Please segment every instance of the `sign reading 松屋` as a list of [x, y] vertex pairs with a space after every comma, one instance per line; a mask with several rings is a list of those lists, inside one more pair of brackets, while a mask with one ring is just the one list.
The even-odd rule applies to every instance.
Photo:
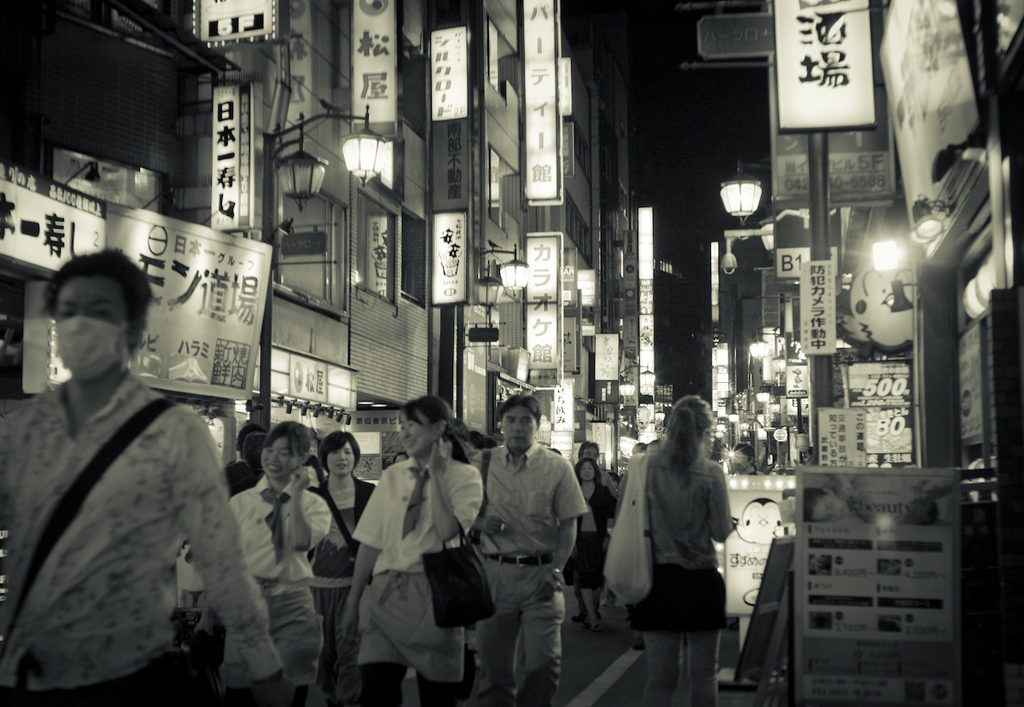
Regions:
[[373, 3], [361, 1], [352, 3], [353, 20], [352, 47], [352, 105], [355, 112], [369, 105], [371, 118], [374, 123], [392, 123], [396, 120], [397, 88], [397, 53], [401, 52], [401, 42], [396, 40], [396, 12], [394, 0], [379, 0]]
[[874, 83], [869, 4], [867, 0], [776, 0], [774, 8], [775, 20], [779, 131], [817, 131], [864, 128], [875, 125]]

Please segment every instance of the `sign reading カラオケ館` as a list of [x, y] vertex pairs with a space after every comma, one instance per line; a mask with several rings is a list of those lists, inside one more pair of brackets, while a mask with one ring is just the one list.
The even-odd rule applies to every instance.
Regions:
[[210, 228], [166, 217], [147, 210], [131, 210], [109, 205], [107, 247], [121, 250], [144, 271], [154, 296], [132, 369], [136, 375], [152, 379], [157, 387], [219, 397], [249, 397], [252, 390], [270, 268], [270, 246], [259, 241], [225, 235]]
[[797, 704], [836, 705], [960, 705], [960, 637], [958, 604], [960, 513], [956, 470], [908, 467], [891, 469], [798, 467], [793, 631], [795, 653], [793, 682]]

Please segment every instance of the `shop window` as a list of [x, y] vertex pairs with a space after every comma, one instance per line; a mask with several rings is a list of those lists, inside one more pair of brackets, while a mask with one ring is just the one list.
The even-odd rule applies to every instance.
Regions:
[[363, 289], [389, 300], [394, 300], [395, 248], [395, 217], [378, 204], [363, 197], [359, 197], [359, 222], [358, 285]]
[[284, 199], [285, 222], [291, 220], [291, 234], [280, 234], [278, 265], [279, 282], [289, 288], [344, 311], [347, 307], [347, 223], [347, 209], [318, 196], [307, 201], [300, 212], [292, 199]]
[[513, 205], [518, 203], [514, 196], [518, 193], [518, 176], [513, 171], [509, 163], [503, 159], [495, 150], [491, 149], [489, 163], [488, 213], [491, 220], [500, 226], [503, 230], [507, 230], [507, 218], [514, 217], [511, 210]]
[[52, 158], [52, 173], [54, 181], [101, 200], [132, 208], [148, 208], [158, 211], [160, 200], [156, 197], [162, 193], [163, 176], [157, 172], [96, 158], [85, 154], [54, 147]]
[[427, 261], [426, 242], [426, 222], [407, 215], [403, 215], [402, 228], [401, 268], [402, 292], [408, 299], [421, 303], [426, 302], [426, 265]]

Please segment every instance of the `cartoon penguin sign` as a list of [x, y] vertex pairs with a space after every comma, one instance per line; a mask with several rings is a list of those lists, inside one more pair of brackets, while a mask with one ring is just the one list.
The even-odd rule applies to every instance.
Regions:
[[780, 507], [775, 501], [768, 498], [757, 498], [746, 505], [739, 519], [735, 524], [736, 532], [742, 540], [748, 543], [764, 545], [770, 545], [774, 537], [781, 537], [784, 533]]
[[870, 356], [874, 350], [884, 353], [894, 353], [911, 348], [916, 287], [912, 270], [899, 269], [891, 271], [866, 270], [856, 274], [849, 290], [843, 290], [837, 297], [838, 335], [859, 350], [862, 356]]

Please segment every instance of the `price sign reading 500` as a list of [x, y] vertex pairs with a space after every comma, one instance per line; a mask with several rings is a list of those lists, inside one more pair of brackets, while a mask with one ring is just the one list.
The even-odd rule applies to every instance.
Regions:
[[861, 391], [862, 397], [887, 397], [891, 396], [896, 397], [901, 397], [906, 393], [908, 386], [908, 381], [907, 377], [898, 377], [894, 378], [890, 378], [870, 379], [867, 384]]

